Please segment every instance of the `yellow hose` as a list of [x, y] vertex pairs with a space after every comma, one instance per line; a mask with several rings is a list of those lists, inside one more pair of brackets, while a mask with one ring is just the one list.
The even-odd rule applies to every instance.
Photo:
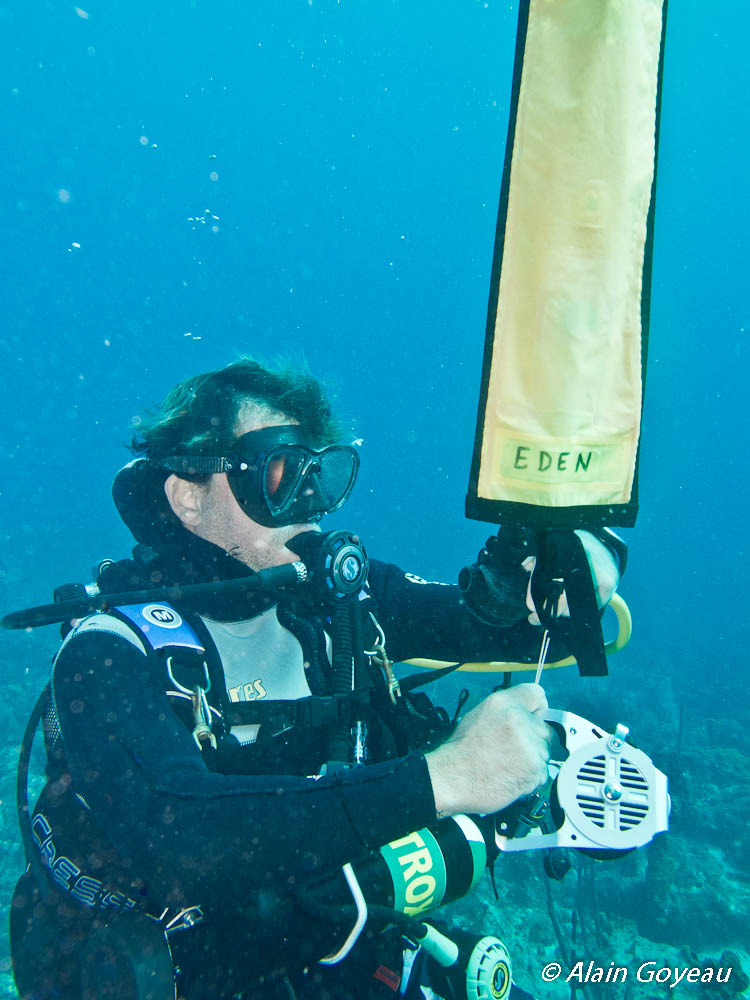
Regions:
[[[616, 593], [608, 604], [616, 616], [618, 624], [618, 632], [616, 637], [605, 644], [605, 653], [609, 655], [618, 652], [626, 646], [632, 634], [632, 618], [625, 600]], [[537, 663], [526, 663], [495, 661], [482, 663], [463, 663], [457, 671], [484, 673], [493, 672], [537, 671]], [[414, 658], [403, 662], [407, 664], [434, 669], [439, 669], [450, 665], [452, 661]], [[545, 663], [544, 670], [573, 664], [577, 662], [573, 655], [558, 661]]]

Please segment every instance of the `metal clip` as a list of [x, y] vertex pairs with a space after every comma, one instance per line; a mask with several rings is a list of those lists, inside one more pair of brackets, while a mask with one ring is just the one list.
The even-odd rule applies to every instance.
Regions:
[[[188, 695], [192, 695], [192, 691], [179, 682], [174, 675], [173, 668], [174, 657], [168, 656], [166, 660], [167, 673], [176, 690]], [[202, 663], [205, 682], [205, 691], [208, 692], [211, 688], [211, 683], [206, 662]]]
[[378, 636], [373, 650], [365, 650], [365, 654], [378, 664], [382, 669], [386, 678], [389, 696], [392, 704], [396, 705], [397, 698], [401, 697], [401, 692], [399, 682], [392, 669], [393, 662], [388, 658], [385, 647], [385, 635], [382, 628], [371, 611], [369, 615], [377, 631]]
[[[196, 905], [182, 910], [175, 915], [165, 926], [165, 932], [169, 934], [174, 931], [188, 929], [193, 927], [202, 922], [204, 915], [200, 906]], [[168, 911], [165, 910], [161, 919], [163, 919]]]
[[191, 698], [194, 722], [193, 737], [199, 749], [203, 751], [203, 743], [207, 740], [213, 749], [217, 748], [216, 738], [211, 729], [210, 720], [210, 709], [206, 697], [206, 691], [197, 684], [191, 693]]
[[621, 723], [618, 723], [608, 742], [608, 748], [615, 753], [621, 753], [625, 745], [629, 732], [629, 728]]

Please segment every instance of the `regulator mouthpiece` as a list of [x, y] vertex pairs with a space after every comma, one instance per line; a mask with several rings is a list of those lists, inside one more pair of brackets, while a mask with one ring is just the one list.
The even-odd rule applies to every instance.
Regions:
[[341, 530], [325, 533], [314, 531], [305, 531], [286, 542], [287, 548], [299, 555], [307, 569], [308, 576], [307, 585], [317, 600], [340, 602], [357, 595], [366, 584], [369, 564], [365, 550], [359, 537], [352, 532]]

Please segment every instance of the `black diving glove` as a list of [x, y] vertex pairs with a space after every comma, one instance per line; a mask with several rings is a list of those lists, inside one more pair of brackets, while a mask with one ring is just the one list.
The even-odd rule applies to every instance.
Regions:
[[512, 626], [528, 616], [526, 597], [529, 573], [522, 565], [525, 559], [536, 554], [536, 533], [529, 529], [517, 527], [500, 528], [496, 535], [489, 538], [478, 556], [477, 562], [462, 569], [459, 574], [458, 583], [467, 606], [477, 618], [490, 625], [502, 628]]

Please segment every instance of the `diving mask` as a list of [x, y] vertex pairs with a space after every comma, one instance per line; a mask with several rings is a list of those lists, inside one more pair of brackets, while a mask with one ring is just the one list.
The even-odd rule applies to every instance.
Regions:
[[194, 475], [226, 473], [229, 485], [235, 498], [246, 514], [257, 523], [270, 527], [317, 522], [325, 515], [341, 507], [351, 494], [359, 469], [359, 455], [352, 446], [336, 445], [320, 449], [311, 448], [300, 425], [282, 425], [268, 427], [246, 433], [233, 441], [232, 454], [221, 457], [198, 455], [170, 456], [159, 463], [178, 475]]

